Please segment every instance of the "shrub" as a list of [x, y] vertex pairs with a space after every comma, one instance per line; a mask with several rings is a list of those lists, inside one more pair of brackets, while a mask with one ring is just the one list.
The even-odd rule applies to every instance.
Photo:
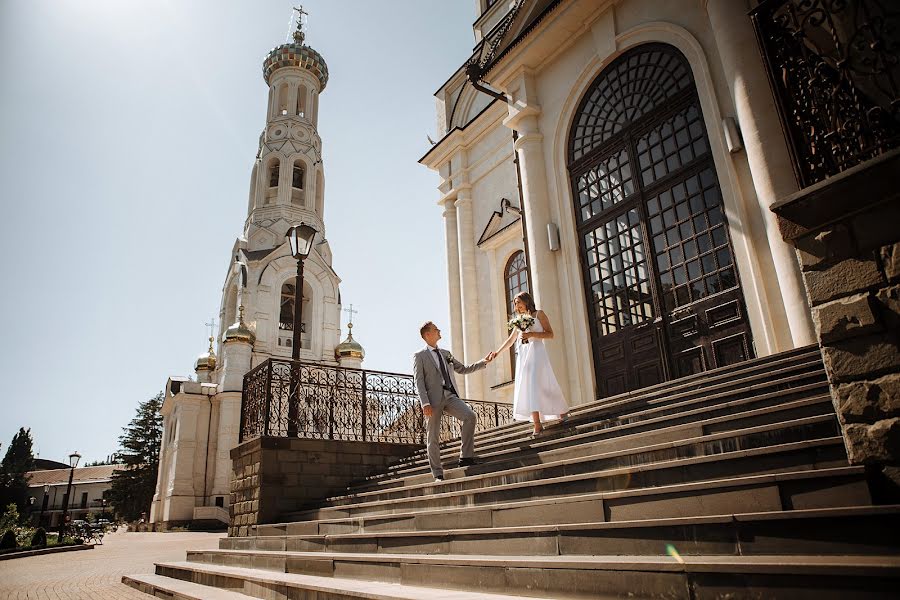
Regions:
[[76, 545], [80, 545], [84, 544], [84, 540], [81, 538], [75, 538], [74, 540], [74, 544]]
[[31, 539], [30, 545], [33, 547], [38, 546], [47, 546], [47, 536], [45, 530], [40, 527], [35, 530], [34, 534]]
[[17, 544], [15, 532], [12, 530], [7, 530], [4, 534], [0, 540], [0, 549], [13, 549], [17, 547]]

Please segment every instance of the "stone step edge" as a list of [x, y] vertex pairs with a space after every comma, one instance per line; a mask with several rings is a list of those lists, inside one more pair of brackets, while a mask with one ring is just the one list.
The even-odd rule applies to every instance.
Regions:
[[[753, 555], [749, 556], [719, 555], [654, 556], [628, 555], [543, 556], [489, 555], [359, 553], [268, 551], [219, 550], [210, 552], [220, 555], [281, 557], [314, 561], [388, 563], [412, 563], [451, 566], [547, 569], [561, 569], [728, 573], [757, 574], [826, 575], [870, 575], [900, 577], [900, 557], [889, 555]], [[159, 566], [171, 566], [185, 563], [155, 563]], [[187, 562], [192, 565], [209, 563]], [[199, 550], [191, 553], [201, 554], [205, 551]]]
[[[827, 422], [835, 418], [834, 412], [825, 414], [745, 428], [692, 437], [670, 442], [662, 442], [641, 447], [601, 452], [581, 457], [565, 459], [502, 470], [463, 476], [459, 478], [447, 479], [441, 484], [435, 482], [415, 483], [398, 487], [330, 497], [322, 502], [338, 502], [348, 500], [360, 500], [368, 497], [396, 493], [403, 490], [421, 490], [450, 485], [464, 481], [469, 482], [519, 474], [566, 466], [572, 466], [588, 462], [650, 452], [678, 447], [715, 442], [720, 440], [752, 435], [769, 431], [781, 430]], [[627, 468], [634, 470], [656, 463], [644, 463]], [[607, 470], [591, 472], [596, 474], [621, 469], [626, 467], [615, 467]], [[480, 466], [489, 466], [489, 462]], [[665, 463], [670, 461], [659, 461]]]
[[654, 495], [674, 494], [707, 489], [717, 489], [755, 486], [786, 481], [795, 481], [805, 479], [865, 476], [865, 468], [861, 466], [849, 466], [803, 470], [736, 477], [624, 490], [600, 492], [542, 499], [433, 509], [416, 510], [394, 513], [383, 513], [368, 515], [361, 515], [304, 521], [292, 521], [260, 525], [264, 526], [287, 526], [297, 522], [334, 524], [335, 523], [359, 522], [361, 518], [368, 520], [394, 520], [422, 515], [443, 514], [475, 510], [501, 510], [577, 502], [613, 499]]
[[130, 587], [149, 596], [158, 597], [158, 592], [163, 593], [164, 597], [176, 600], [248, 600], [249, 596], [242, 593], [222, 588], [218, 588], [154, 574], [123, 575], [120, 582]]
[[[616, 424], [609, 427], [597, 427], [605, 422], [612, 422], [630, 418], [643, 414], [651, 414], [660, 410], [695, 405], [700, 406], [678, 413], [678, 417], [704, 411], [710, 398], [705, 396], [686, 400], [679, 403], [662, 405], [646, 408], [609, 419], [602, 419], [580, 424], [570, 424], [560, 427], [558, 422], [551, 423], [547, 426], [549, 435], [573, 429], [578, 433], [563, 437], [554, 436], [550, 439], [533, 441], [529, 439], [531, 425], [521, 426], [519, 431], [506, 431], [500, 439], [492, 438], [492, 443], [479, 443], [476, 438], [476, 449], [482, 452], [494, 448], [498, 451], [516, 451], [516, 447], [521, 448], [523, 438], [526, 443], [531, 442], [530, 446], [554, 444], [560, 441], [595, 436], [605, 436], [622, 428], [646, 426], [655, 422], [660, 422], [673, 416], [668, 414]], [[714, 405], [715, 409], [761, 401], [784, 395], [808, 392], [813, 395], [817, 389], [822, 391], [815, 396], [830, 396], [828, 392], [827, 381], [824, 381], [742, 397]], [[427, 464], [427, 458], [422, 450], [406, 459], [393, 463], [386, 472], [364, 478], [362, 482], [380, 482], [418, 469]], [[441, 453], [442, 458], [451, 459], [458, 453], [459, 443], [456, 442], [442, 446]]]
[[[534, 600], [534, 597], [453, 590], [444, 590], [403, 584], [298, 574], [281, 573], [226, 566], [212, 568], [201, 563], [180, 562], [162, 564], [171, 568], [180, 568], [211, 575], [216, 574], [225, 575], [267, 585], [283, 585], [317, 592], [330, 593], [338, 592], [347, 596], [370, 600]], [[123, 575], [122, 582], [134, 588], [128, 581], [140, 582], [192, 600], [246, 600], [253, 597], [238, 592], [153, 574]]]
[[[671, 416], [666, 415], [646, 420], [543, 441], [538, 440], [528, 445], [532, 449], [542, 446], [552, 446], [545, 450], [538, 450], [535, 455], [543, 457], [558, 453], [570, 452], [575, 445], [555, 447], [561, 441], [582, 440], [586, 444], [594, 444], [626, 439], [644, 435], [688, 429], [790, 410], [818, 404], [828, 405], [831, 410], [827, 414], [834, 414], [830, 394], [825, 394], [791, 401], [787, 403], [732, 413], [716, 417], [653, 429], [651, 432], [643, 431], [610, 437], [599, 437], [610, 431], [621, 431], [656, 422], [663, 422]], [[420, 466], [408, 465], [408, 469], [386, 474], [387, 478], [379, 480], [364, 480], [365, 484], [355, 485], [349, 489], [358, 489], [362, 492], [379, 490], [379, 484], [382, 490], [397, 486], [387, 486], [392, 482], [403, 481], [421, 475], [431, 475], [425, 462]], [[516, 449], [511, 448], [491, 453], [477, 452], [479, 458], [501, 457], [496, 462], [507, 460], [501, 455], [521, 452], [521, 446]], [[747, 399], [737, 400], [719, 405], [715, 408], [733, 408], [759, 399], [759, 396]], [[707, 407], [699, 407], [678, 415], [702, 415]], [[448, 471], [460, 467], [451, 467]]]
[[[753, 382], [745, 388], [736, 388], [717, 392], [716, 396], [737, 394], [743, 391], [751, 391], [800, 379], [818, 376], [823, 378], [821, 382], [814, 385], [828, 385], [821, 357], [812, 360], [780, 369], [766, 371], [749, 377], [722, 381], [705, 385], [695, 386], [688, 390], [672, 394], [660, 395], [654, 398], [645, 398], [644, 390], [636, 391], [634, 397], [618, 403], [612, 402], [608, 399], [599, 400], [571, 407], [569, 414], [571, 420], [578, 420], [597, 410], [608, 412], [610, 408], [617, 406], [626, 406], [642, 399], [647, 401], [649, 406], [662, 405], [661, 401], [682, 398], [691, 398], [699, 394], [704, 394], [716, 389], [732, 386], [740, 382], [748, 383]], [[493, 438], [497, 432], [506, 432], [519, 429], [525, 430], [529, 424], [522, 422], [513, 422], [476, 432], [475, 440], [483, 438]], [[779, 379], [772, 378], [791, 371], [802, 371], [793, 375]], [[457, 443], [456, 438], [442, 443], [443, 448]], [[676, 386], [668, 390], [671, 392], [683, 386]], [[757, 384], [761, 381], [766, 382], [762, 385]], [[813, 369], [807, 372], [802, 369]]]
[[472, 536], [492, 534], [547, 533], [662, 527], [739, 522], [763, 522], [785, 520], [822, 518], [826, 517], [836, 519], [869, 516], [900, 515], [900, 504], [891, 505], [840, 507], [759, 512], [660, 518], [635, 520], [544, 525], [401, 531], [386, 531], [338, 534], [304, 534], [261, 536], [250, 536], [256, 539], [276, 539], [285, 538], [314, 541], [408, 537], [442, 537], [452, 535], [467, 535]]

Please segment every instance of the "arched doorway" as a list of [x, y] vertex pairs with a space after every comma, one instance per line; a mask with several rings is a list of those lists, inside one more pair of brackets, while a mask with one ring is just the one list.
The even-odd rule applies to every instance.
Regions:
[[753, 356], [751, 336], [719, 186], [693, 78], [687, 61], [675, 48], [662, 44], [647, 44], [633, 48], [612, 62], [589, 87], [577, 110], [569, 136], [568, 161], [590, 326], [598, 395], [604, 397], [745, 360]]

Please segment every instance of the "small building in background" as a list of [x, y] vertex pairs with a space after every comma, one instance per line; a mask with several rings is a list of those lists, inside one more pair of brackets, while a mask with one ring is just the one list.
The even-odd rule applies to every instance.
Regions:
[[34, 471], [28, 472], [29, 497], [34, 497], [34, 502], [30, 504], [29, 522], [45, 527], [57, 527], [62, 519], [64, 507], [68, 502], [69, 514], [72, 520], [85, 519], [90, 512], [97, 516], [106, 508], [103, 498], [105, 491], [110, 489], [113, 472], [126, 468], [124, 464], [110, 464], [105, 465], [75, 468], [69, 494], [71, 501], [66, 496], [71, 467]]

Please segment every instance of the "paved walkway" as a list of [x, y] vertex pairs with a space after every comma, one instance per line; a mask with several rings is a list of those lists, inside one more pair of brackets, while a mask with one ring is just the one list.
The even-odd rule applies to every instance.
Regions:
[[120, 532], [107, 535], [103, 543], [90, 550], [36, 556], [0, 562], [0, 600], [147, 600], [151, 597], [121, 584], [122, 575], [137, 573], [153, 573], [155, 561], [184, 561], [186, 550], [216, 548], [221, 534], [187, 532], [183, 533], [130, 533]]

